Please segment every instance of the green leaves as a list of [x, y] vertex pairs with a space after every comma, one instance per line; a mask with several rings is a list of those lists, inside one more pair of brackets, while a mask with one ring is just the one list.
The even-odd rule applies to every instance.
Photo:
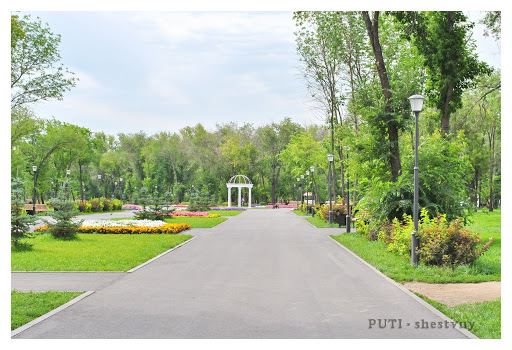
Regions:
[[32, 22], [30, 16], [24, 16], [22, 21], [15, 16], [11, 16], [11, 23], [11, 72], [11, 108], [39, 101], [53, 99], [62, 100], [64, 93], [76, 85], [77, 78], [73, 77], [73, 73], [59, 63], [61, 58], [58, 49], [60, 42], [60, 35], [52, 33], [47, 25], [43, 26], [39, 19]]

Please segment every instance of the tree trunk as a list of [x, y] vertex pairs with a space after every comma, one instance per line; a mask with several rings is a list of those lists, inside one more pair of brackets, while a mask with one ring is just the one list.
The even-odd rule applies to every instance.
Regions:
[[401, 170], [398, 139], [399, 138], [398, 129], [396, 122], [392, 116], [392, 110], [391, 106], [392, 98], [391, 88], [388, 77], [379, 39], [378, 24], [379, 11], [374, 12], [373, 20], [371, 20], [367, 11], [363, 11], [362, 13], [367, 29], [368, 34], [370, 39], [376, 62], [376, 66], [381, 84], [382, 92], [385, 98], [386, 104], [384, 111], [387, 117], [387, 130], [389, 145], [390, 156], [389, 159], [393, 181], [397, 180]]
[[[446, 94], [441, 120], [441, 130], [445, 135], [449, 134], [450, 130], [450, 103], [453, 97], [453, 93], [455, 82], [456, 76], [457, 58], [453, 56], [453, 64], [451, 68], [450, 76], [445, 77], [449, 79]], [[453, 33], [454, 21], [454, 11], [449, 11], [446, 13], [447, 25], [447, 32], [449, 36], [452, 31]]]

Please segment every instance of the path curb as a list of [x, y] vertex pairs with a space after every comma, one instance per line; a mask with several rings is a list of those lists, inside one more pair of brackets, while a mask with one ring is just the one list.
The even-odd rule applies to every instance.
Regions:
[[11, 338], [31, 327], [41, 322], [59, 312], [65, 309], [81, 300], [94, 293], [94, 291], [87, 291], [82, 294], [66, 303], [35, 319], [16, 329], [11, 332]]
[[162, 253], [143, 263], [127, 271], [127, 273], [131, 273], [141, 268], [159, 258], [174, 250], [179, 248], [184, 245], [196, 238], [196, 236], [193, 236], [193, 237], [178, 245]]
[[[353, 256], [369, 268], [382, 277], [390, 283], [397, 287], [404, 293], [414, 299], [424, 307], [439, 317], [444, 320], [442, 321], [455, 322], [443, 313], [435, 308], [399, 283], [395, 281], [377, 269], [372, 265], [363, 259], [339, 242], [334, 239], [335, 238], [330, 237], [332, 242], [343, 248], [347, 252]], [[476, 335], [463, 328], [455, 328], [462, 334], [470, 339], [479, 339]]]

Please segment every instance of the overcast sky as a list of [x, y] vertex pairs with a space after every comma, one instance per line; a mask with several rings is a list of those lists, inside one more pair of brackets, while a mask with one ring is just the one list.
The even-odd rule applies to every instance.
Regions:
[[[66, 94], [63, 101], [42, 102], [34, 107], [40, 117], [49, 117], [111, 134], [136, 132], [143, 129], [148, 135], [164, 130], [177, 131], [185, 126], [201, 123], [211, 130], [218, 123], [231, 122], [261, 124], [280, 120], [287, 116], [302, 124], [320, 122], [310, 105], [305, 83], [300, 74], [300, 64], [295, 48], [294, 37], [295, 25], [290, 12], [57, 12], [24, 11], [47, 22], [53, 32], [62, 35], [60, 50], [63, 62], [80, 80], [75, 88]], [[493, 39], [483, 39], [478, 25], [475, 31], [480, 59], [500, 68], [500, 51]], [[472, 13], [471, 18], [477, 18], [477, 13]]]

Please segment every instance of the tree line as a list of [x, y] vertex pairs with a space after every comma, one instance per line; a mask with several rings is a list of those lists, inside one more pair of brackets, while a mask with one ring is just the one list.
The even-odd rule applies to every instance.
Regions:
[[[302, 126], [289, 117], [258, 127], [248, 124], [224, 123], [209, 131], [200, 124], [186, 127], [174, 133], [163, 131], [150, 136], [144, 132], [110, 135], [52, 119], [39, 118], [30, 107], [34, 102], [60, 98], [77, 83], [73, 74], [59, 64], [58, 45], [60, 38], [37, 20], [11, 16], [11, 177], [24, 179], [28, 199], [35, 183], [38, 200], [42, 202], [57, 195], [62, 181], [71, 180], [73, 198], [113, 197], [129, 200], [143, 187], [152, 193], [170, 193], [175, 203], [187, 201], [192, 189], [205, 189], [218, 204], [227, 201], [226, 181], [233, 175], [245, 174], [254, 182], [253, 197], [256, 202], [274, 203], [280, 198], [287, 200], [299, 199], [306, 187], [313, 188], [317, 202], [327, 201], [328, 153], [335, 155], [332, 172], [334, 197], [373, 210], [377, 216], [396, 217], [412, 212], [412, 174], [414, 154], [413, 130], [415, 126], [407, 97], [419, 93], [428, 98], [420, 115], [420, 206], [427, 208], [433, 217], [438, 211], [454, 217], [463, 215], [478, 203], [494, 208], [501, 198], [501, 72], [478, 60], [471, 34], [474, 25], [460, 12], [294, 12], [296, 27], [295, 38], [304, 80], [317, 111], [325, 121], [322, 125]], [[488, 12], [484, 20], [489, 32], [498, 39], [500, 34], [500, 12]], [[312, 165], [315, 177], [301, 178]]]

